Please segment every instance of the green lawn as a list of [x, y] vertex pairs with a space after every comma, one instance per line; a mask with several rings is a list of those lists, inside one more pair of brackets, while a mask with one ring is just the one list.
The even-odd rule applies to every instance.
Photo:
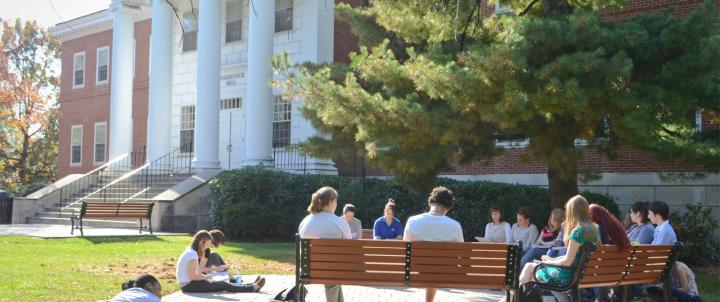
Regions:
[[[0, 253], [0, 301], [93, 301], [110, 298], [119, 292], [121, 283], [144, 273], [149, 273], [159, 278], [162, 282], [164, 295], [177, 291], [178, 287], [174, 277], [176, 259], [191, 241], [191, 236], [162, 236], [44, 239], [28, 237], [0, 236], [0, 245], [6, 249]], [[239, 268], [243, 274], [292, 274], [294, 270], [294, 245], [290, 243], [230, 243], [218, 250], [231, 266], [231, 273]]]
[[700, 294], [701, 298], [705, 301], [720, 301], [720, 278], [715, 277], [705, 274], [696, 274], [696, 280]]

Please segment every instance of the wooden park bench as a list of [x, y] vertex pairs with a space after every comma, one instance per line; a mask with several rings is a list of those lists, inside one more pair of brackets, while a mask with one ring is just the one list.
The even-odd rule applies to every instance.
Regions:
[[[74, 234], [74, 229], [79, 229], [83, 236], [83, 219], [87, 218], [94, 219], [137, 219], [139, 224], [139, 232], [142, 234], [143, 229], [148, 229], [153, 235], [151, 215], [154, 203], [145, 203], [129, 202], [125, 203], [95, 202], [83, 202], [79, 213], [71, 217], [71, 234]], [[149, 226], [143, 226], [143, 219], [147, 219]]]
[[354, 240], [332, 239], [298, 239], [296, 249], [296, 283], [301, 301], [305, 301], [304, 284], [379, 286], [426, 288], [489, 289], [505, 290], [509, 297], [508, 301], [517, 301], [517, 295], [520, 255], [521, 248], [516, 244], [428, 242], [412, 242], [397, 240]]
[[[654, 285], [659, 283], [663, 283], [664, 297], [665, 302], [673, 300], [670, 291], [672, 277], [670, 273], [678, 256], [678, 252], [682, 245], [678, 243], [674, 245], [646, 245], [632, 246], [629, 250], [619, 251], [615, 245], [603, 245], [595, 248], [593, 244], [586, 244], [580, 249], [581, 257], [575, 269], [573, 278], [569, 284], [550, 284], [536, 283], [532, 285], [544, 290], [552, 291], [556, 298], [561, 301], [580, 301], [580, 289], [589, 288], [602, 288], [601, 295], [604, 299], [607, 295], [607, 288], [621, 287], [620, 297], [622, 301], [627, 301], [629, 286], [640, 284]], [[536, 270], [550, 265], [540, 264]]]

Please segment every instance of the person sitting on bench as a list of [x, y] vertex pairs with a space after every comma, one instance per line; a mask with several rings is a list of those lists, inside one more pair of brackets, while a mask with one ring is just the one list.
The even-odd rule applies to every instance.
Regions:
[[520, 275], [520, 283], [526, 283], [535, 280], [544, 283], [553, 283], [566, 284], [572, 279], [573, 271], [579, 260], [579, 251], [581, 246], [588, 241], [593, 242], [597, 245], [601, 245], [601, 241], [598, 226], [592, 221], [588, 202], [582, 195], [577, 195], [569, 199], [565, 206], [565, 234], [564, 241], [568, 251], [565, 255], [554, 258], [547, 256], [542, 256], [542, 262], [553, 265], [563, 266], [565, 268], [551, 267], [545, 267], [539, 270], [534, 276], [535, 267], [539, 264], [534, 262], [528, 263], [524, 266]]
[[162, 293], [161, 295], [162, 287], [159, 281], [154, 276], [147, 274], [145, 274], [133, 280], [130, 280], [122, 284], [122, 289], [123, 291], [107, 302], [161, 302]]
[[[408, 241], [430, 241], [453, 242], [464, 242], [462, 228], [459, 222], [446, 216], [447, 212], [453, 207], [454, 199], [453, 193], [449, 189], [440, 186], [433, 189], [428, 199], [428, 203], [430, 210], [426, 213], [413, 216], [408, 219], [406, 227], [404, 231], [403, 240]], [[436, 294], [436, 288], [426, 288], [426, 302], [432, 302]]]
[[255, 283], [239, 284], [235, 284], [225, 281], [212, 281], [213, 275], [202, 274], [199, 263], [206, 263], [204, 251], [208, 249], [211, 244], [212, 238], [210, 233], [205, 230], [200, 230], [195, 235], [191, 244], [179, 257], [176, 266], [176, 277], [181, 291], [189, 293], [220, 292], [220, 291], [239, 292], [257, 292], [265, 285], [265, 278], [259, 278]]

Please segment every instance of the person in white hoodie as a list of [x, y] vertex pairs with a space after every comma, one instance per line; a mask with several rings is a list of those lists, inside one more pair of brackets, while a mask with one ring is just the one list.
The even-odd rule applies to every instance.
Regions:
[[[331, 187], [323, 187], [313, 193], [310, 204], [307, 210], [310, 214], [303, 219], [299, 226], [299, 237], [304, 238], [348, 239], [353, 239], [350, 228], [347, 222], [334, 214], [337, 207], [338, 192]], [[325, 285], [325, 294], [328, 302], [343, 302], [344, 300], [341, 285]]]
[[[440, 186], [433, 189], [428, 199], [428, 202], [430, 210], [426, 213], [413, 216], [408, 219], [407, 224], [404, 231], [403, 240], [408, 241], [430, 241], [453, 242], [464, 242], [462, 230], [460, 223], [446, 216], [447, 212], [453, 207], [454, 199], [453, 192], [444, 187]], [[436, 288], [426, 288], [426, 302], [432, 302], [436, 294]]]

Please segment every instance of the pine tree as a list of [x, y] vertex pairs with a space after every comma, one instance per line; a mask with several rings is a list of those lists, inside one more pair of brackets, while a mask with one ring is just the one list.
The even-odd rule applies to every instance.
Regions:
[[[501, 152], [494, 144], [498, 137], [528, 137], [527, 157], [547, 164], [552, 207], [559, 207], [571, 196], [578, 193], [578, 176], [591, 173], [578, 165], [583, 148], [593, 148], [612, 159], [621, 144], [651, 152], [660, 160], [678, 160], [687, 165], [699, 165], [711, 170], [720, 170], [720, 136], [697, 133], [694, 126], [696, 109], [720, 112], [720, 32], [718, 28], [717, 2], [708, 0], [687, 18], [673, 18], [671, 9], [612, 22], [601, 19], [600, 13], [623, 8], [624, 1], [592, 0], [507, 0], [508, 13], [483, 16], [484, 1], [374, 0], [369, 7], [352, 8], [342, 4], [336, 6], [336, 16], [350, 23], [361, 44], [359, 52], [351, 55], [351, 64], [291, 66], [287, 55], [274, 59], [275, 69], [285, 72], [285, 80], [277, 83], [291, 96], [304, 99], [303, 113], [317, 129], [329, 135], [311, 138], [304, 146], [309, 153], [323, 157], [347, 156], [357, 149], [373, 164], [393, 174], [402, 182], [424, 190], [432, 186], [438, 173], [451, 169], [451, 163], [491, 158]], [[586, 146], [576, 146], [576, 138], [588, 141]]]

